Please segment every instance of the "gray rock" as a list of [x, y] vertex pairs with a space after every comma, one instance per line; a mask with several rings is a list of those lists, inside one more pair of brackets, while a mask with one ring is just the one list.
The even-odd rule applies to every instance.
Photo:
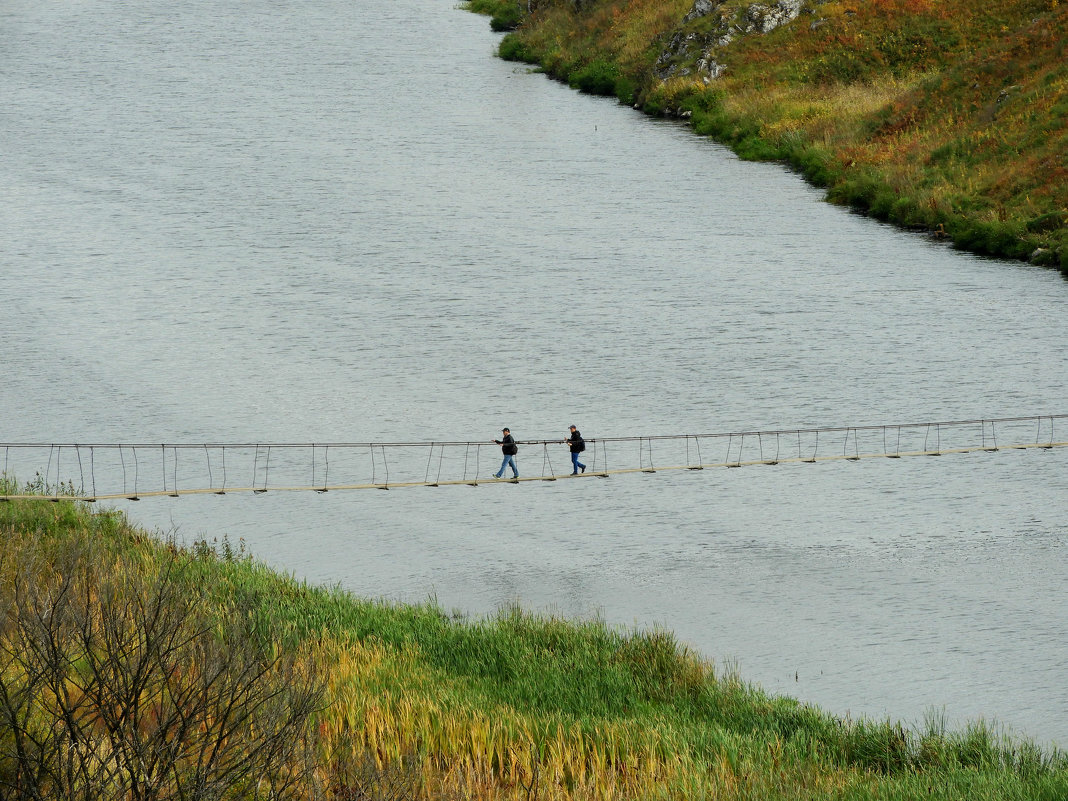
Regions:
[[1053, 260], [1050, 249], [1039, 247], [1034, 250], [1030, 256], [1029, 260], [1031, 264], [1040, 265], [1044, 265], [1051, 264]]
[[657, 76], [662, 80], [678, 75], [690, 74], [701, 55], [711, 44], [708, 35], [691, 31], [687, 32], [679, 31], [671, 38], [657, 60], [655, 66]]
[[706, 74], [708, 78], [715, 79], [721, 76], [727, 70], [726, 66], [717, 62], [711, 57], [713, 53], [709, 52], [697, 62], [697, 69], [699, 73]]
[[1021, 89], [1021, 85], [1014, 85], [1002, 89], [996, 101], [998, 103], [1003, 102], [1009, 95], [1018, 91]]
[[711, 13], [722, 4], [723, 0], [695, 0], [693, 8], [683, 17], [683, 24], [707, 15]]
[[756, 4], [750, 5], [743, 14], [743, 30], [747, 33], [756, 32], [767, 33], [782, 25], [792, 21], [800, 15], [802, 4], [801, 0], [780, 0], [772, 5]]
[[[739, 9], [721, 12], [717, 18], [714, 14], [724, 5], [724, 0], [694, 0], [693, 6], [682, 20], [683, 29], [676, 32], [669, 40], [657, 59], [654, 69], [661, 80], [681, 75], [698, 74], [706, 82], [720, 77], [727, 68], [717, 57], [717, 49], [725, 47], [739, 35], [765, 34], [796, 19], [803, 13], [812, 14], [825, 0], [778, 0], [774, 2], [752, 3]], [[813, 25], [814, 29], [827, 21], [818, 19]], [[571, 0], [577, 4], [590, 0]]]

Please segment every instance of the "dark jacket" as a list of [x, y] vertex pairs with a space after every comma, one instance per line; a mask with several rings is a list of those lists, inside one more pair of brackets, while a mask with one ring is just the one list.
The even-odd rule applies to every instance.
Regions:
[[503, 440], [494, 440], [494, 442], [502, 446], [502, 455], [517, 455], [518, 449], [514, 439], [510, 433], [505, 435]]
[[570, 444], [570, 453], [579, 453], [585, 450], [585, 443], [579, 431], [575, 430], [570, 436], [567, 441]]

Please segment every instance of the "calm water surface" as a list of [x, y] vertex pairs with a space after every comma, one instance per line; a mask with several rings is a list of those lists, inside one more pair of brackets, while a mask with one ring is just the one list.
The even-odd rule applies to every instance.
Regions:
[[[8, 0], [0, 11], [0, 309], [2, 441], [128, 442], [489, 440], [506, 424], [521, 438], [562, 437], [572, 421], [591, 437], [1065, 413], [1068, 409], [1068, 284], [1057, 273], [1015, 263], [981, 260], [823, 204], [817, 191], [777, 166], [745, 163], [676, 124], [651, 120], [610, 101], [587, 98], [497, 58], [486, 21], [441, 0], [115, 3]], [[608, 480], [388, 492], [165, 498], [127, 506], [137, 521], [183, 537], [242, 537], [257, 556], [315, 582], [338, 583], [358, 593], [486, 614], [515, 599], [533, 609], [641, 626], [664, 625], [719, 665], [736, 664], [745, 678], [845, 715], [888, 716], [918, 725], [932, 709], [956, 724], [983, 716], [1020, 735], [1068, 746], [1068, 450], [1051, 450], [616, 477]]]

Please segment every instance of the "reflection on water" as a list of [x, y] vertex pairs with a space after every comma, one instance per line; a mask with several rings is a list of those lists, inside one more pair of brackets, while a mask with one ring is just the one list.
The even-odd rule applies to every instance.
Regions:
[[[587, 98], [491, 56], [495, 40], [482, 17], [412, 0], [229, 7], [193, 0], [131, 8], [92, 1], [67, 4], [7, 3], [0, 71], [0, 162], [4, 379], [0, 384], [4, 441], [410, 441], [490, 439], [506, 424], [521, 438], [563, 437], [572, 422], [590, 437], [1064, 413], [1068, 291], [1056, 272], [968, 256], [820, 203], [820, 193], [776, 166], [744, 163], [678, 125], [647, 119], [609, 101]], [[515, 598], [535, 608], [668, 628], [717, 662], [736, 660], [745, 677], [843, 713], [921, 720], [926, 709], [944, 707], [951, 721], [986, 715], [1039, 740], [1068, 742], [1062, 585], [1068, 562], [1065, 451], [1008, 451], [922, 459], [765, 467], [540, 484], [376, 492], [159, 499], [127, 505], [135, 519], [182, 536], [241, 536], [262, 559], [315, 581], [338, 582], [363, 595], [425, 600], [482, 615]]]

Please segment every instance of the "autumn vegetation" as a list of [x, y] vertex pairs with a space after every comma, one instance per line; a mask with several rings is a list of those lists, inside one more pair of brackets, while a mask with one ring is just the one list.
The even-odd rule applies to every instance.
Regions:
[[226, 540], [182, 545], [131, 527], [120, 513], [65, 499], [0, 501], [0, 795], [0, 799], [234, 799], [319, 799], [329, 801], [404, 799], [950, 799], [1062, 799], [1068, 796], [1068, 756], [1021, 741], [1009, 741], [981, 722], [956, 733], [935, 717], [916, 729], [892, 721], [840, 719], [789, 698], [771, 696], [691, 653], [665, 631], [622, 631], [599, 621], [567, 621], [507, 608], [488, 619], [473, 620], [430, 604], [409, 606], [359, 599], [338, 588], [315, 587], [272, 571]]
[[[651, 114], [686, 117], [696, 132], [727, 144], [746, 159], [783, 161], [826, 189], [828, 198], [899, 225], [924, 231], [971, 251], [1068, 269], [1068, 5], [1060, 0], [1005, 0], [996, 4], [974, 0], [810, 0], [796, 19], [769, 32], [742, 32], [751, 0], [712, 1], [713, 12], [684, 21], [696, 4], [691, 0], [473, 0], [472, 9], [493, 15], [494, 27], [511, 31], [499, 44], [502, 57], [528, 62], [583, 91], [612, 95]], [[730, 42], [706, 48], [723, 71], [714, 77], [696, 63], [702, 51], [673, 53], [670, 44], [681, 36], [702, 45], [726, 29], [734, 30]]]

